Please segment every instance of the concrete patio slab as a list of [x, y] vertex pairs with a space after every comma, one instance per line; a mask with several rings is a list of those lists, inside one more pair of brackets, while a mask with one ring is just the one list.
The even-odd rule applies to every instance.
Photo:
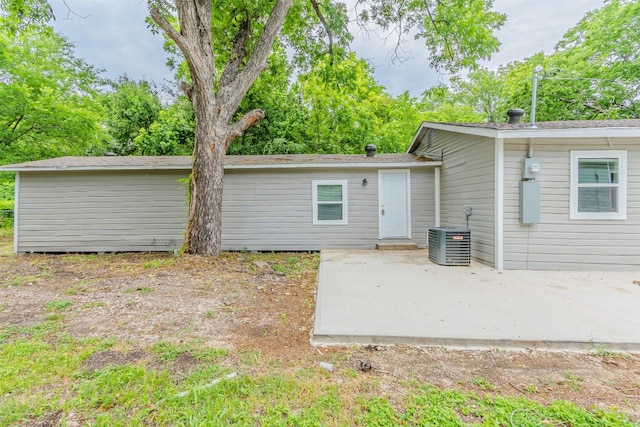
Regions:
[[468, 267], [440, 266], [430, 262], [426, 250], [400, 251], [356, 251], [326, 250], [321, 252], [321, 258], [312, 344], [388, 344], [392, 343], [482, 348], [528, 348], [570, 350], [586, 350], [601, 346], [612, 351], [640, 351], [640, 272], [560, 272], [538, 271], [500, 271], [475, 263]]

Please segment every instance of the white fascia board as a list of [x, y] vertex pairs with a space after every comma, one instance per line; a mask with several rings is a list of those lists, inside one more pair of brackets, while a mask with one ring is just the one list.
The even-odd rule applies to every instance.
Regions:
[[[440, 123], [428, 122], [424, 122], [422, 127], [429, 128], [457, 133], [468, 134], [496, 138], [499, 132], [498, 130], [494, 129], [477, 127], [467, 126], [461, 126], [457, 125]], [[419, 132], [415, 135], [418, 136]]]
[[494, 207], [495, 212], [494, 225], [495, 229], [494, 240], [494, 249], [495, 253], [494, 266], [497, 270], [504, 270], [504, 140], [500, 138], [496, 138], [495, 143], [495, 151], [494, 158], [495, 162], [494, 179], [495, 190], [494, 197], [495, 206]]
[[571, 129], [533, 129], [511, 130], [500, 130], [497, 137], [506, 140], [510, 139], [529, 138], [578, 138], [582, 139], [587, 138], [608, 138], [640, 137], [640, 129], [636, 128], [575, 128]]
[[191, 170], [191, 166], [117, 166], [113, 167], [101, 166], [84, 166], [80, 167], [68, 166], [58, 166], [52, 167], [19, 167], [7, 169], [0, 168], [0, 171], [15, 172], [37, 172], [60, 171], [109, 171], [132, 170]]
[[428, 167], [442, 166], [442, 162], [438, 161], [436, 162], [397, 163], [338, 163], [316, 164], [279, 164], [257, 165], [225, 165], [225, 169], [233, 170], [240, 169], [322, 169], [329, 168], [333, 169], [340, 168], [359, 168], [378, 169]]
[[[504, 139], [506, 143], [510, 139], [533, 138], [593, 138], [640, 137], [640, 128], [624, 127], [592, 128], [575, 128], [553, 129], [532, 128], [514, 129], [495, 129], [439, 123], [426, 122], [422, 124], [421, 128], [429, 128], [458, 133]], [[414, 140], [410, 148], [412, 148], [416, 140]], [[414, 139], [420, 135], [419, 131]]]
[[14, 237], [14, 243], [13, 250], [14, 254], [18, 254], [19, 232], [19, 224], [20, 214], [19, 210], [20, 200], [20, 174], [18, 171], [15, 176], [14, 201], [14, 215], [13, 219]]
[[413, 151], [417, 148], [417, 146], [424, 136], [424, 134], [429, 127], [427, 122], [423, 122], [418, 128], [411, 141], [411, 143], [405, 152], [407, 154], [411, 153]]
[[[375, 169], [429, 167], [441, 166], [442, 162], [438, 161], [436, 162], [396, 163], [345, 163], [309, 164], [283, 164], [249, 165], [225, 165], [223, 169], [228, 170], [253, 169], [257, 170], [264, 169], [306, 169], [345, 168], [371, 168]], [[101, 171], [166, 170], [183, 170], [187, 171], [191, 170], [191, 166], [123, 166], [107, 167], [101, 166], [89, 167], [85, 166], [81, 167], [70, 167], [26, 167], [7, 169], [0, 169], [0, 171], [15, 172], [35, 172], [58, 171]]]

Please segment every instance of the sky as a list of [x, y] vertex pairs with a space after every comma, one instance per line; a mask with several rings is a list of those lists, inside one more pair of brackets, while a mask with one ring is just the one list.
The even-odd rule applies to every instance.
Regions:
[[[103, 76], [114, 79], [126, 73], [130, 78], [152, 80], [159, 84], [172, 79], [173, 72], [165, 66], [167, 55], [162, 49], [163, 39], [160, 34], [152, 34], [146, 25], [147, 8], [145, 0], [65, 0], [78, 16], [69, 13], [62, 0], [49, 0], [57, 17], [54, 26], [56, 31], [65, 35], [76, 47], [76, 55], [97, 68], [105, 70]], [[491, 61], [481, 64], [492, 70], [510, 62], [523, 59], [541, 51], [549, 54], [565, 32], [576, 24], [587, 12], [603, 6], [603, 0], [572, 0], [568, 1], [552, 0], [494, 0], [494, 10], [507, 14], [507, 21], [497, 35], [502, 44], [499, 52], [494, 55]], [[389, 54], [393, 44], [385, 44], [383, 34], [370, 33], [366, 35], [357, 35], [351, 47], [359, 56], [369, 61], [373, 67], [376, 79], [390, 93], [396, 95], [408, 90], [414, 96], [418, 96], [425, 90], [441, 82], [446, 82], [447, 77], [429, 68], [426, 50], [419, 41], [412, 42], [406, 46], [412, 58], [402, 63], [389, 63]]]

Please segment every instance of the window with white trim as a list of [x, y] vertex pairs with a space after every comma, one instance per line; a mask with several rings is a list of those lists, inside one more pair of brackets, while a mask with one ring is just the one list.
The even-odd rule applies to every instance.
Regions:
[[313, 225], [339, 225], [348, 223], [347, 212], [347, 180], [312, 180], [313, 214]]
[[571, 192], [570, 219], [626, 219], [627, 169], [627, 152], [623, 150], [598, 150], [596, 151], [571, 151]]

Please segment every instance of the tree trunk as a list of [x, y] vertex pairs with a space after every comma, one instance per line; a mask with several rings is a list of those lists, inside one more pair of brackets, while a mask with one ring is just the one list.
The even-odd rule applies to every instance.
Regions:
[[195, 142], [190, 190], [189, 216], [185, 236], [186, 247], [192, 253], [216, 256], [220, 253], [222, 244], [222, 210], [224, 158], [228, 145], [234, 139], [242, 135], [247, 128], [264, 117], [262, 110], [251, 111], [238, 120], [232, 121], [242, 99], [258, 76], [267, 66], [267, 57], [293, 0], [277, 0], [250, 55], [246, 59], [244, 66], [240, 68], [248, 48], [249, 25], [242, 25], [234, 41], [233, 52], [220, 80], [217, 93], [215, 87], [217, 76], [211, 33], [212, 0], [174, 0], [180, 26], [179, 32], [165, 19], [152, 0], [148, 0], [151, 17], [182, 51], [189, 67], [192, 83], [184, 88], [193, 105], [195, 116]]
[[221, 125], [210, 122], [200, 125], [196, 125], [196, 145], [193, 158], [192, 177], [190, 185], [191, 193], [189, 212], [189, 218], [185, 238], [185, 242], [189, 251], [197, 254], [217, 256], [221, 250], [222, 203], [224, 170], [224, 130]]

